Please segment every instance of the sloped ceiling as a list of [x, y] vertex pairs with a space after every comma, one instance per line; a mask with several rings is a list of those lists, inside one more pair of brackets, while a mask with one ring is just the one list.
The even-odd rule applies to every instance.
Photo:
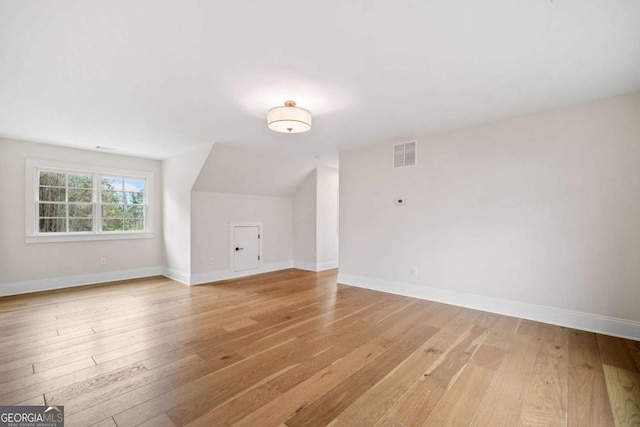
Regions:
[[201, 170], [192, 189], [196, 191], [201, 191], [281, 197], [292, 197], [299, 186], [304, 180], [317, 166], [315, 162], [290, 154], [245, 149], [222, 144], [215, 144]]
[[[206, 143], [219, 142], [241, 147], [297, 153], [311, 159], [315, 153], [331, 164], [340, 150], [380, 142], [404, 139], [628, 93], [640, 90], [640, 0], [560, 0], [361, 1], [240, 0], [232, 1], [92, 0], [0, 0], [0, 136], [91, 149], [98, 145], [110, 147], [117, 153], [164, 159]], [[308, 134], [279, 135], [266, 128], [266, 110], [291, 98], [314, 113], [314, 127]]]

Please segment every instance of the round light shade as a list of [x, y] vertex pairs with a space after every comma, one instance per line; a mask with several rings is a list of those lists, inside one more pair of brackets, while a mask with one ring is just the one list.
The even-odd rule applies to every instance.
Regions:
[[286, 133], [301, 133], [310, 130], [312, 122], [312, 118], [311, 114], [308, 110], [297, 107], [295, 101], [285, 101], [285, 105], [270, 109], [267, 116], [269, 129], [279, 132]]

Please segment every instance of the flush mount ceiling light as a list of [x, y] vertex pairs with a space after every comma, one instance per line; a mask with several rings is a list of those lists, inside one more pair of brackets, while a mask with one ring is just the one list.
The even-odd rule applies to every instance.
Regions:
[[286, 133], [302, 133], [310, 130], [312, 122], [312, 115], [308, 110], [297, 107], [295, 101], [285, 101], [284, 106], [276, 107], [269, 110], [267, 116], [269, 129], [279, 132]]

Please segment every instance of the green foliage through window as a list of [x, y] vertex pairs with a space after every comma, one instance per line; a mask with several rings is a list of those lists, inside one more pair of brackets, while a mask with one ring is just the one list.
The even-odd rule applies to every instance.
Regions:
[[145, 196], [144, 192], [145, 184], [144, 180], [119, 177], [103, 177], [101, 183], [102, 221], [102, 231], [144, 231]]
[[[146, 183], [145, 179], [113, 176], [103, 176], [98, 188], [94, 189], [94, 175], [85, 173], [41, 170], [38, 175], [38, 229], [40, 233], [96, 233], [95, 217], [100, 221], [102, 232], [121, 232], [144, 231], [146, 219], [146, 200], [145, 195]], [[94, 191], [99, 192], [95, 198]]]
[[66, 173], [55, 171], [39, 171], [38, 205], [39, 231], [44, 233], [91, 232], [93, 228], [93, 176], [79, 173]]

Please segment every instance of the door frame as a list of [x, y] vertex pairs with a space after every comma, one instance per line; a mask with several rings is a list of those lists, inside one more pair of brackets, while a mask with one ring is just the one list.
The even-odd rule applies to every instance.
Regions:
[[229, 236], [230, 270], [232, 273], [236, 273], [235, 266], [235, 227], [259, 227], [259, 256], [258, 267], [255, 269], [245, 270], [241, 271], [251, 271], [255, 270], [257, 271], [261, 270], [263, 263], [263, 242], [264, 238], [263, 229], [263, 223], [258, 221], [246, 222], [237, 222], [235, 221], [230, 223], [229, 230]]

